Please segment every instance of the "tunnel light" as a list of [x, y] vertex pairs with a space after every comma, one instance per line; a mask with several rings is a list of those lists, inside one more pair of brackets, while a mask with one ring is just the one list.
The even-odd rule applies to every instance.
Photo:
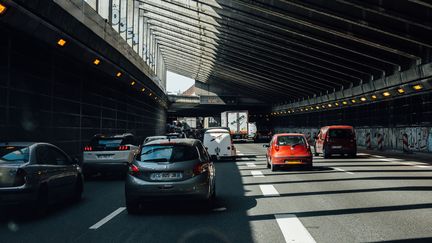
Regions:
[[100, 60], [96, 58], [95, 60], [94, 58], [93, 64], [95, 65], [99, 65], [101, 61]]
[[359, 99], [363, 102], [365, 102], [367, 99], [364, 97], [362, 97]]
[[149, 93], [149, 96], [152, 96], [152, 93]]
[[301, 108], [300, 111], [303, 112], [303, 108]]
[[318, 106], [314, 107], [318, 110], [320, 107]]
[[400, 88], [398, 89], [397, 90], [399, 94], [404, 94], [405, 92], [406, 91], [402, 88]]
[[314, 110], [314, 107], [310, 106], [312, 107], [309, 107], [310, 110]]
[[65, 42], [67, 41], [63, 39], [59, 39], [57, 43], [58, 45], [63, 47], [67, 42]]
[[384, 92], [382, 95], [385, 97], [389, 97], [391, 95], [390, 92]]
[[156, 101], [157, 99], [157, 97], [153, 97], [155, 98]]
[[324, 109], [327, 107], [324, 105], [320, 106]]
[[351, 101], [353, 104], [357, 102], [355, 101], [357, 100], [353, 99]]
[[134, 82], [133, 80], [130, 84], [133, 86], [136, 84], [135, 80]]
[[144, 92], [145, 90], [145, 88], [143, 88], [142, 87], [141, 92]]
[[347, 105], [349, 103], [347, 101], [343, 101], [342, 103], [343, 105]]
[[7, 8], [6, 6], [0, 3], [0, 15], [4, 14], [6, 12]]
[[424, 89], [422, 88], [424, 87], [420, 84], [418, 84], [411, 87], [413, 88], [413, 89], [417, 91], [420, 90]]
[[328, 107], [331, 108], [332, 106], [332, 104], [328, 104]]
[[371, 97], [373, 100], [377, 99], [377, 96], [376, 95], [372, 95]]
[[116, 77], [121, 77], [122, 75], [122, 73], [121, 72], [117, 72]]
[[337, 102], [336, 101], [335, 106], [339, 106], [339, 103]]

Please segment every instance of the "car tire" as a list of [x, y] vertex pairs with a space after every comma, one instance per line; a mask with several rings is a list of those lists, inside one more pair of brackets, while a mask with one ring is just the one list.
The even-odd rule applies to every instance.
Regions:
[[38, 193], [36, 202], [34, 205], [34, 212], [35, 212], [37, 216], [43, 216], [47, 213], [48, 209], [49, 199], [49, 194], [47, 185], [41, 185]]
[[277, 169], [279, 168], [275, 165], [271, 163], [270, 162], [270, 167], [272, 168], [270, 168], [272, 172], [279, 170]]
[[266, 165], [269, 170], [271, 168], [271, 164], [270, 166], [269, 161], [267, 157], [266, 158]]
[[326, 159], [330, 158], [331, 156], [330, 152], [329, 154], [327, 150], [328, 149], [323, 149], [323, 157]]
[[78, 203], [82, 199], [83, 187], [83, 181], [81, 177], [81, 175], [78, 175], [77, 181], [74, 188], [73, 197], [72, 199], [74, 203]]
[[126, 207], [128, 214], [138, 214], [140, 211], [140, 204], [138, 202], [132, 201], [126, 199]]

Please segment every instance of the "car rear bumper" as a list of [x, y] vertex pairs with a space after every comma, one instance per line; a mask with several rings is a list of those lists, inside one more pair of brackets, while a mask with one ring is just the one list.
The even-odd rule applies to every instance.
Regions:
[[28, 202], [32, 202], [36, 200], [37, 198], [37, 191], [32, 189], [33, 188], [19, 187], [13, 187], [9, 188], [0, 188], [0, 206], [17, 205], [24, 204]]
[[279, 157], [275, 158], [272, 158], [271, 163], [275, 165], [286, 166], [308, 166], [312, 165], [312, 157]]
[[356, 148], [348, 147], [336, 148], [328, 147], [327, 150], [328, 148], [328, 153], [333, 154], [352, 154], [357, 152], [357, 150]]
[[127, 176], [125, 186], [125, 192], [127, 200], [132, 201], [138, 201], [142, 202], [147, 201], [172, 199], [179, 200], [196, 200], [207, 199], [209, 195], [210, 182], [209, 178], [205, 173], [183, 181], [173, 182], [153, 182], [145, 181], [130, 175]]
[[83, 166], [83, 172], [88, 174], [89, 173], [105, 172], [106, 173], [126, 173], [128, 168], [128, 162], [101, 162], [97, 161], [99, 162], [84, 162], [82, 168]]

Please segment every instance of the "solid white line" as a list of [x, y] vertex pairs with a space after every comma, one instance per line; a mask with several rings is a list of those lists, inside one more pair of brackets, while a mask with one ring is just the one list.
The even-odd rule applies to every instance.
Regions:
[[101, 220], [89, 228], [90, 229], [97, 229], [106, 223], [119, 214], [126, 209], [125, 207], [121, 207], [119, 208]]
[[280, 228], [285, 239], [285, 242], [295, 242], [310, 243], [314, 243], [316, 242], [305, 227], [303, 225], [301, 222], [295, 215], [291, 214], [278, 214], [280, 215], [275, 215], [275, 217], [279, 227]]
[[253, 163], [249, 162], [245, 164], [249, 167], [255, 167], [257, 166]]
[[253, 171], [251, 171], [251, 173], [253, 176], [254, 177], [265, 177], [262, 173], [261, 171], [255, 170]]
[[332, 167], [333, 169], [343, 172], [350, 174], [354, 174], [355, 173], [351, 172], [344, 170], [340, 168], [334, 167]]
[[276, 189], [275, 189], [273, 185], [259, 185], [263, 195], [266, 196], [278, 196], [280, 195]]

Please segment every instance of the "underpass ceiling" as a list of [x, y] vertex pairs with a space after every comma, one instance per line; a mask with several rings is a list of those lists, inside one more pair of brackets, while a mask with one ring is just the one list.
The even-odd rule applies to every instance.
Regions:
[[400, 0], [396, 1], [384, 0], [328, 0], [324, 1], [308, 0], [297, 1], [279, 0], [268, 1], [264, 0], [196, 0], [140, 0], [140, 7], [161, 52], [168, 70], [208, 83], [215, 82], [233, 87], [237, 91], [268, 102], [291, 101], [348, 88], [369, 82], [431, 61], [432, 37], [431, 13], [432, 6], [428, 1]]

